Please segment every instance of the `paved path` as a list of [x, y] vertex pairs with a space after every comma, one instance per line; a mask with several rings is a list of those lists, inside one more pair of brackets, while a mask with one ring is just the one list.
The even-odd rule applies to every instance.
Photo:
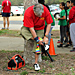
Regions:
[[[20, 30], [23, 24], [23, 16], [12, 16], [8, 19], [10, 19], [10, 23], [9, 28], [11, 30]], [[58, 21], [55, 21], [55, 25], [53, 29], [54, 30], [59, 30], [60, 29], [58, 23]], [[3, 19], [0, 15], [0, 29], [3, 28]]]
[[[11, 50], [9, 51], [14, 50], [19, 50], [23, 51], [24, 49], [24, 39], [23, 38], [15, 37], [0, 37], [0, 50]], [[67, 53], [71, 54], [71, 52], [69, 52], [72, 48], [73, 47], [69, 48], [71, 47], [67, 48], [57, 48], [57, 40], [59, 39], [53, 39], [56, 53], [58, 54], [61, 53], [66, 53], [67, 55]], [[74, 53], [74, 52], [73, 51], [73, 53]]]
[[[10, 24], [16, 24], [19, 25], [17, 24], [21, 25], [23, 21], [10, 21]], [[0, 24], [3, 24], [3, 21], [0, 21]]]
[[[9, 29], [12, 30], [20, 30], [23, 25], [23, 22], [21, 21], [10, 21], [10, 24]], [[59, 30], [60, 28], [59, 27], [61, 26], [58, 25], [58, 21], [56, 21], [56, 25], [54, 26], [53, 30]], [[3, 23], [4, 22], [0, 21], [0, 30], [3, 26]], [[7, 25], [6, 24], [6, 26], [7, 26]]]
[[[0, 37], [0, 50], [21, 50], [22, 51], [24, 50], [24, 41], [23, 38], [19, 38], [19, 37]], [[19, 17], [19, 18], [18, 17], [12, 17], [10, 21], [11, 23], [10, 23], [10, 30], [20, 30], [23, 24], [21, 24], [22, 17]], [[69, 53], [72, 54], [69, 52], [72, 48], [57, 48], [57, 41], [58, 39], [53, 39], [54, 41], [55, 50], [58, 55], [58, 53]], [[58, 25], [58, 21], [56, 21], [56, 24], [55, 27], [53, 28], [53, 30], [59, 30], [59, 25]], [[1, 23], [2, 22], [2, 18], [0, 17], [0, 30], [3, 27], [3, 24]], [[17, 20], [15, 21], [15, 20]], [[16, 21], [18, 21], [16, 22]], [[13, 23], [13, 22], [15, 22]], [[73, 53], [74, 53], [74, 52]]]

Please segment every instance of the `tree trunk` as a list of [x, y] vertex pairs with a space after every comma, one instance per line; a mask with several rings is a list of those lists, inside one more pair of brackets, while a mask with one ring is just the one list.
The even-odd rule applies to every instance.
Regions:
[[[33, 41], [31, 40], [27, 41], [26, 39], [24, 42], [25, 43], [24, 46], [24, 57], [25, 63], [34, 63], [35, 61], [35, 55], [36, 54], [32, 53], [33, 47]], [[24, 10], [25, 10], [30, 6], [34, 5], [34, 4], [38, 3], [38, 0], [24, 0]], [[41, 55], [40, 53], [38, 61], [41, 62], [42, 61], [41, 56]]]
[[35, 5], [34, 4], [38, 3], [38, 0], [24, 0], [24, 7], [25, 11], [29, 6]]

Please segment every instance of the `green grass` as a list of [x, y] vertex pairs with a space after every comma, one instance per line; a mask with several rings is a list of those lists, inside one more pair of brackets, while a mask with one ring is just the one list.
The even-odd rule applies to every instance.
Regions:
[[26, 71], [24, 71], [19, 74], [21, 75], [28, 75], [28, 72]]
[[43, 69], [38, 71], [41, 73], [45, 73], [46, 72], [45, 69]]
[[55, 67], [51, 64], [49, 64], [50, 68], [51, 68]]
[[59, 74], [55, 74], [58, 75], [68, 75], [68, 73], [57, 73]]
[[1, 49], [0, 53], [8, 53], [9, 52], [11, 53], [14, 52], [12, 53], [17, 52], [19, 53], [23, 51], [20, 51], [16, 50], [10, 51], [6, 50], [8, 51], [2, 50]]
[[42, 59], [45, 60], [49, 60], [51, 59], [47, 56], [42, 56]]
[[[0, 30], [0, 36], [4, 36], [13, 37], [21, 37], [20, 32], [20, 30]], [[58, 34], [57, 36], [52, 36], [52, 38], [59, 38]], [[56, 31], [56, 32], [60, 30], [53, 30], [51, 31]]]
[[0, 30], [0, 36], [9, 36], [20, 37], [20, 31], [16, 30]]

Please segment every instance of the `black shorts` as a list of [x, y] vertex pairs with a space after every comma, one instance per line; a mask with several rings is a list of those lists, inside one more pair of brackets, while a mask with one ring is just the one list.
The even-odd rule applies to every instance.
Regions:
[[10, 17], [10, 13], [2, 13], [2, 17]]

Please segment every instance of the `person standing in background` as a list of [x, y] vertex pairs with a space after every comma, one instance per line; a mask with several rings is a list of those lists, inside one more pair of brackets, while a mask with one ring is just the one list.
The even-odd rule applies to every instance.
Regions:
[[69, 38], [68, 42], [69, 40], [69, 45], [64, 46], [66, 47], [73, 45], [71, 43], [70, 33], [70, 29], [69, 24], [70, 26], [69, 21], [69, 13], [71, 9], [71, 6], [70, 1], [65, 2], [67, 3], [67, 8], [68, 6], [67, 13], [67, 35]]
[[72, 7], [69, 13], [69, 18], [70, 22], [69, 20], [70, 26], [70, 35], [73, 45], [73, 50], [70, 50], [70, 52], [75, 52], [75, 0], [71, 0], [71, 5]]
[[[3, 0], [2, 3], [1, 13], [3, 11], [2, 15], [3, 19], [3, 20], [4, 28], [3, 26], [2, 30], [6, 29], [9, 30], [9, 19], [11, 11], [11, 2], [8, 0]], [[5, 28], [6, 26], [6, 18], [7, 20], [7, 28]]]
[[61, 2], [59, 7], [61, 7], [59, 8], [63, 11], [60, 12], [60, 18], [58, 18], [59, 22], [58, 26], [59, 24], [60, 26], [60, 36], [61, 34], [60, 38], [61, 36], [61, 41], [60, 45], [57, 45], [57, 47], [63, 47], [63, 42], [64, 36], [66, 39], [67, 45], [68, 43], [68, 39], [67, 35], [65, 35], [66, 31], [67, 22], [66, 19], [65, 7], [65, 3], [63, 2]]

